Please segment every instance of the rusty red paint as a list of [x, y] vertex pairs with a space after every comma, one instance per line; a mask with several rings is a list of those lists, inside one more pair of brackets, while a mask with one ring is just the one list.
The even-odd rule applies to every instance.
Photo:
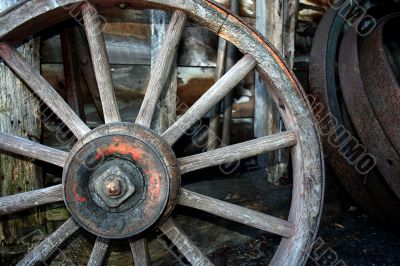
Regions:
[[127, 143], [125, 143], [121, 137], [114, 137], [111, 143], [105, 146], [104, 146], [97, 148], [96, 153], [96, 160], [98, 160], [104, 157], [104, 156], [108, 156], [116, 154], [129, 155], [131, 156], [132, 160], [137, 161], [143, 156], [143, 151], [135, 147], [134, 147]]
[[157, 171], [151, 170], [149, 170], [144, 173], [149, 177], [150, 183], [150, 190], [155, 193], [153, 194], [159, 195], [160, 193], [160, 183], [158, 182], [159, 178], [159, 173]]
[[81, 203], [86, 202], [89, 200], [85, 197], [80, 196], [78, 192], [77, 191], [77, 184], [78, 183], [74, 182], [72, 188], [74, 196], [74, 197], [76, 201]]

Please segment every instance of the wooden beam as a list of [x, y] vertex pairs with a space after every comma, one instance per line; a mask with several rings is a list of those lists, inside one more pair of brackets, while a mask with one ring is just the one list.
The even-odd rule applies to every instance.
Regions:
[[51, 203], [59, 202], [63, 201], [62, 187], [60, 184], [55, 186], [46, 188], [17, 194], [0, 198], [0, 216], [5, 215], [24, 210], [32, 208]]
[[67, 102], [69, 105], [82, 120], [85, 121], [85, 114], [81, 91], [80, 82], [80, 72], [78, 62], [78, 55], [74, 46], [73, 33], [74, 23], [67, 21], [61, 30], [60, 34], [62, 50], [64, 71], [65, 88], [67, 96]]
[[[222, 141], [221, 146], [226, 146], [230, 144], [231, 132], [232, 109], [233, 99], [232, 94], [233, 96], [233, 90], [224, 97], [223, 104], [224, 111], [223, 112], [222, 135]], [[225, 70], [228, 71], [233, 67], [236, 62], [237, 53], [238, 53], [237, 49], [233, 44], [228, 43], [227, 47], [226, 68]], [[233, 14], [238, 14], [239, 10], [239, 0], [230, 0], [230, 9]]]
[[141, 238], [143, 239], [136, 240], [130, 239], [129, 241], [133, 259], [135, 265], [137, 265], [150, 266], [151, 264], [147, 239], [145, 238]]
[[107, 252], [108, 249], [110, 244], [110, 240], [98, 236], [97, 238], [90, 257], [89, 261], [87, 265], [90, 266], [99, 266], [103, 265], [104, 260], [106, 256]]
[[236, 205], [203, 195], [184, 189], [182, 189], [178, 204], [197, 209], [237, 222], [285, 237], [291, 237], [294, 232], [294, 226], [290, 222], [259, 212], [240, 206]]
[[[164, 38], [164, 31], [159, 27], [164, 27], [166, 12], [158, 11], [152, 11], [152, 32], [154, 36], [152, 39], [152, 57], [157, 58], [152, 63], [152, 68], [149, 82], [147, 88], [145, 97], [142, 104], [137, 118], [135, 123], [150, 127], [157, 109], [158, 109], [155, 128], [161, 134], [169, 125], [168, 116], [167, 112], [176, 112], [172, 105], [176, 106], [176, 101], [173, 100], [176, 94], [177, 89], [176, 72], [176, 62], [175, 55], [187, 21], [187, 15], [181, 11], [175, 11], [170, 21], [167, 31]], [[164, 91], [164, 97], [160, 97]], [[167, 82], [169, 78], [171, 82]], [[160, 99], [164, 98], [160, 103]]]
[[190, 156], [179, 159], [180, 170], [182, 174], [212, 166], [238, 161], [242, 159], [257, 155], [262, 153], [275, 151], [281, 148], [289, 147], [295, 145], [297, 142], [297, 137], [295, 132], [284, 132], [260, 138], [225, 147], [211, 151]]
[[[221, 104], [217, 103], [210, 111], [210, 119], [208, 132], [207, 149], [209, 151], [217, 148], [221, 143], [221, 139], [219, 134], [220, 130], [220, 112]], [[222, 38], [219, 38], [218, 45], [217, 59], [216, 64], [215, 77], [215, 81], [218, 81], [223, 75], [225, 71], [227, 45], [227, 41]]]
[[190, 108], [166, 131], [164, 132], [163, 136], [171, 145], [177, 141], [194, 123], [200, 119], [228, 93], [251, 71], [256, 67], [256, 60], [250, 55], [246, 55], [233, 67], [220, 79]]
[[[0, 82], [1, 86], [0, 95], [0, 104], [1, 108], [0, 117], [0, 132], [17, 135], [25, 138], [29, 137], [32, 141], [39, 142], [42, 134], [42, 125], [40, 119], [40, 101], [36, 97], [13, 72], [2, 61], [0, 64]], [[17, 157], [13, 154], [2, 152], [0, 155], [0, 167], [1, 171], [0, 182], [0, 197], [42, 188], [43, 184], [43, 178], [41, 168], [34, 163]], [[33, 208], [24, 212], [23, 215], [16, 216], [2, 217], [0, 224], [0, 232], [1, 246], [12, 245], [18, 245], [23, 237], [31, 230], [34, 230], [44, 222], [45, 218], [43, 209]], [[18, 48], [19, 52], [25, 57], [30, 66], [40, 69], [40, 39], [35, 38], [23, 43]], [[0, 12], [20, 2], [20, 0], [0, 0]], [[13, 207], [13, 202], [11, 202], [9, 207]]]
[[[6, 43], [0, 43], [0, 55], [7, 64], [18, 76], [22, 80], [32, 89], [35, 93], [63, 122], [74, 134], [77, 138], [81, 137], [90, 131], [90, 130], [87, 126], [68, 105], [64, 100], [40, 74], [40, 68], [36, 68], [30, 64], [24, 56], [13, 47]], [[41, 116], [37, 114], [37, 118]], [[25, 99], [20, 101], [24, 102]]]
[[91, 4], [85, 3], [82, 7], [83, 18], [85, 26], [86, 35], [88, 42], [91, 54], [93, 66], [101, 98], [105, 123], [119, 122], [121, 120], [112, 82], [111, 69], [109, 63], [103, 35], [101, 27], [101, 22], [99, 19], [97, 11]]
[[4, 133], [0, 133], [0, 150], [5, 151], [24, 156], [28, 158], [41, 160], [64, 168], [68, 154], [68, 153], [60, 150], [54, 149], [32, 141], [19, 137]]
[[41, 262], [45, 261], [58, 249], [60, 245], [79, 229], [78, 225], [73, 218], [70, 218], [54, 232], [33, 249], [20, 261], [18, 262], [17, 266], [35, 265]]
[[174, 220], [171, 216], [164, 224], [160, 226], [161, 231], [167, 236], [178, 249], [192, 265], [196, 265], [209, 266], [214, 265], [203, 253], [189, 238], [186, 234]]
[[[286, 6], [293, 8], [292, 1], [282, 1], [278, 0], [270, 1], [257, 0], [256, 5], [256, 27], [259, 32], [264, 35], [271, 44], [283, 55], [284, 44], [283, 40], [285, 9]], [[268, 86], [261, 80], [260, 75], [256, 72], [255, 97], [254, 132], [257, 138], [276, 133], [284, 130], [284, 126], [282, 121], [276, 104], [268, 91]], [[287, 175], [287, 170], [289, 155], [287, 151], [281, 150], [271, 153], [257, 156], [257, 161], [259, 169], [265, 169], [269, 182], [275, 182], [281, 177]], [[289, 21], [290, 27], [293, 27], [292, 21]]]

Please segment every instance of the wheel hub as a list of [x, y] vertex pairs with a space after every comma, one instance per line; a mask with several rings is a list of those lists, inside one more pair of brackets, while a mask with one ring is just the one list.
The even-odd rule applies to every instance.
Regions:
[[78, 142], [72, 149], [63, 174], [63, 189], [66, 206], [74, 218], [88, 231], [106, 238], [121, 238], [130, 237], [140, 233], [166, 218], [172, 210], [179, 193], [180, 185], [180, 177], [175, 156], [167, 143], [153, 132], [140, 126], [126, 123], [118, 123], [100, 127], [94, 130]]

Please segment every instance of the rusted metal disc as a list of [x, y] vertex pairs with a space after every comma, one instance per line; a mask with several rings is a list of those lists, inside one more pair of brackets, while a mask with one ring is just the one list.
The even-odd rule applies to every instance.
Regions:
[[92, 131], [77, 143], [72, 149], [63, 174], [63, 187], [65, 204], [72, 215], [87, 231], [106, 238], [124, 238], [133, 236], [142, 232], [170, 213], [178, 195], [180, 186], [180, 178], [174, 155], [161, 138], [149, 130], [133, 124], [123, 123], [116, 123], [100, 127]]
[[[343, 15], [348, 14], [351, 9], [349, 5], [341, 5], [347, 1], [343, 1], [335, 6], [343, 8], [330, 8], [321, 21], [314, 38], [310, 59], [310, 90], [313, 95], [311, 103], [319, 126], [327, 159], [346, 190], [360, 207], [370, 216], [378, 220], [390, 221], [393, 217], [398, 221], [399, 217], [394, 217], [392, 205], [399, 206], [396, 197], [392, 196], [392, 192], [378, 172], [374, 170], [365, 175], [357, 171], [355, 158], [343, 156], [357, 148], [357, 135], [353, 132], [354, 138], [353, 143], [344, 141], [343, 135], [344, 129], [350, 132], [354, 131], [351, 126], [343, 119], [348, 116], [346, 108], [340, 105], [341, 97], [341, 90], [337, 77], [337, 57], [338, 48], [343, 32], [348, 27]], [[377, 3], [370, 1], [359, 1], [359, 4], [364, 4], [367, 9], [368, 14], [378, 19], [400, 8], [399, 3], [391, 1], [381, 1]]]
[[362, 142], [375, 157], [377, 166], [379, 171], [396, 194], [400, 199], [400, 159], [399, 155], [393, 147], [383, 131], [379, 122], [376, 117], [367, 95], [364, 89], [364, 85], [360, 73], [358, 57], [358, 34], [353, 28], [345, 34], [340, 47], [339, 58], [339, 74], [342, 93], [349, 115], [358, 135]]
[[[320, 127], [326, 134], [322, 134], [322, 140], [327, 159], [346, 190], [360, 206], [364, 206], [364, 208], [372, 217], [379, 217], [383, 215], [378, 205], [371, 196], [363, 184], [363, 179], [354, 168], [340, 153], [339, 149], [331, 145], [328, 140], [329, 132], [335, 133], [335, 123], [332, 117], [335, 117], [339, 123], [343, 124], [337, 95], [336, 70], [336, 49], [338, 45], [341, 33], [344, 26], [345, 22], [336, 9], [330, 8], [321, 20], [315, 36], [310, 56], [310, 90], [315, 98], [311, 104], [313, 107], [316, 119]], [[323, 107], [317, 109], [318, 104]]]
[[[384, 41], [384, 35], [393, 38], [397, 38], [397, 41], [400, 41], [397, 33], [399, 29], [393, 29], [398, 27], [400, 22], [400, 18], [397, 16], [386, 19], [379, 24], [372, 33], [364, 38], [360, 45], [360, 69], [364, 83], [366, 93], [373, 109], [384, 131], [397, 151], [400, 152], [400, 135], [399, 131], [400, 119], [400, 86], [398, 81], [392, 70], [391, 66], [388, 59], [388, 55], [385, 50]], [[391, 31], [393, 36], [388, 36]]]

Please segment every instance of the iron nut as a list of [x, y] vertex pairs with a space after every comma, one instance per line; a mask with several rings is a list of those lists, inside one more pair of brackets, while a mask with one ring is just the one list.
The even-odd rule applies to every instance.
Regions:
[[111, 208], [114, 208], [119, 206], [131, 196], [135, 193], [135, 187], [127, 174], [120, 167], [116, 166], [111, 166], [107, 170], [97, 177], [92, 180], [95, 193], [99, 196], [106, 205]]

